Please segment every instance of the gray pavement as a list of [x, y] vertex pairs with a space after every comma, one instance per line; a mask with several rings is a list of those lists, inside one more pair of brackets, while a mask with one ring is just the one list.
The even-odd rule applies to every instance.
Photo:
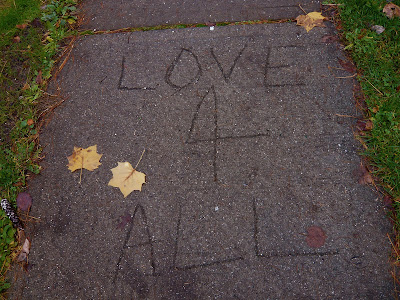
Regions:
[[91, 0], [87, 0], [83, 2], [82, 9], [84, 13], [84, 18], [82, 28], [86, 29], [109, 30], [131, 27], [154, 26], [168, 24], [183, 24], [236, 21], [255, 20], [296, 18], [299, 14], [303, 14], [302, 8], [308, 12], [315, 11], [320, 9], [319, 1], [313, 0], [287, 0], [283, 1], [269, 0], [234, 0], [222, 1], [204, 0], [200, 1], [192, 0], [156, 0], [148, 1], [144, 0], [122, 1], [105, 0], [101, 1]]
[[[356, 119], [339, 115], [357, 115], [352, 94], [353, 78], [342, 78], [351, 75], [339, 69], [338, 58], [344, 58], [337, 44], [324, 44], [323, 36], [335, 34], [332, 25], [307, 32], [293, 23], [277, 24], [234, 26], [125, 33], [83, 37], [76, 44], [72, 56], [58, 79], [67, 101], [59, 107], [41, 137], [46, 153], [43, 172], [31, 183], [29, 191], [35, 199], [31, 214], [42, 219], [30, 231], [32, 242], [28, 273], [15, 283], [12, 295], [17, 299], [391, 299], [392, 291], [389, 260], [390, 248], [386, 235], [390, 228], [378, 196], [370, 187], [358, 184], [353, 172], [360, 167], [359, 146], [354, 139], [351, 127]], [[118, 162], [128, 161], [135, 165], [143, 150], [147, 149], [137, 170], [145, 173], [147, 181], [141, 192], [134, 192], [125, 199], [118, 189], [107, 185]], [[87, 147], [95, 144], [103, 155], [100, 168], [92, 172], [84, 171], [79, 185], [79, 172], [70, 173], [66, 165], [74, 146]], [[316, 226], [325, 232], [316, 245], [311, 243], [307, 231]]]

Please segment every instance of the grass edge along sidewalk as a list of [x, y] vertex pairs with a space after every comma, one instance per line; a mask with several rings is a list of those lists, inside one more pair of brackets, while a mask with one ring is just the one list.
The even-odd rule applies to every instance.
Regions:
[[[38, 145], [38, 134], [41, 124], [41, 118], [44, 113], [43, 106], [50, 102], [44, 100], [48, 95], [45, 91], [52, 74], [53, 67], [60, 56], [63, 41], [73, 33], [73, 26], [77, 19], [74, 15], [77, 4], [75, 0], [48, 1], [30, 0], [17, 0], [13, 1], [5, 0], [0, 8], [0, 49], [1, 53], [0, 80], [0, 119], [2, 126], [0, 130], [0, 199], [6, 199], [15, 207], [17, 195], [26, 188], [28, 178], [40, 172], [39, 162], [41, 151]], [[0, 208], [0, 297], [5, 298], [5, 291], [11, 286], [5, 277], [12, 261], [15, 260], [21, 246], [19, 242], [21, 232], [17, 232], [3, 210]]]
[[[389, 217], [393, 225], [393, 234], [389, 238], [393, 248], [393, 267], [392, 274], [395, 286], [396, 300], [399, 293], [400, 282], [398, 278], [400, 262], [400, 112], [400, 17], [389, 18], [384, 14], [383, 9], [389, 2], [382, 0], [335, 0], [331, 7], [337, 8], [334, 20], [343, 42], [356, 67], [355, 71], [362, 91], [355, 91], [355, 97], [358, 104], [362, 107], [365, 119], [357, 121], [356, 136], [362, 144], [364, 149], [362, 154], [365, 158], [367, 167], [364, 171], [372, 175], [369, 182], [375, 185], [382, 196], [384, 204], [389, 210]], [[383, 26], [384, 32], [378, 33], [376, 25]], [[394, 0], [393, 4], [400, 5], [400, 0]]]

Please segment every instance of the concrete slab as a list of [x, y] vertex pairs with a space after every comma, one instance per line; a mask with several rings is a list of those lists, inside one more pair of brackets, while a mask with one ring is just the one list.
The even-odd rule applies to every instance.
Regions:
[[[392, 289], [388, 259], [390, 247], [385, 234], [390, 229], [377, 196], [369, 187], [359, 185], [352, 172], [361, 164], [351, 127], [354, 119], [338, 115], [356, 115], [352, 94], [352, 80], [341, 70], [337, 60], [341, 55], [336, 45], [321, 42], [325, 35], [334, 33], [332, 28], [315, 28], [309, 33], [292, 23], [278, 24], [217, 27], [212, 31], [208, 28], [185, 29], [90, 36], [78, 40], [71, 58], [60, 76], [60, 84], [68, 100], [58, 109], [42, 137], [42, 144], [47, 146], [43, 173], [32, 183], [30, 191], [34, 198], [32, 214], [42, 219], [33, 229], [29, 272], [15, 284], [14, 296], [19, 299], [267, 299], [391, 299]], [[120, 161], [137, 162], [143, 149], [147, 149], [138, 169], [148, 176], [142, 192], [134, 192], [125, 199], [118, 189], [106, 186], [112, 175], [110, 170]], [[82, 185], [78, 184], [80, 172], [70, 173], [65, 164], [74, 146], [88, 147], [95, 144], [103, 155], [100, 168], [92, 172], [83, 172]], [[326, 242], [314, 249], [307, 242], [307, 229], [317, 225], [326, 235]], [[122, 216], [131, 221], [124, 226], [120, 224]]]
[[277, 19], [296, 18], [299, 14], [304, 14], [299, 5], [308, 12], [320, 10], [320, 1], [312, 0], [287, 0], [283, 2], [272, 0], [240, 0], [220, 1], [202, 0], [204, 1], [189, 0], [178, 0], [173, 1], [157, 0], [148, 1], [140, 0], [129, 1], [125, 0], [119, 1], [106, 0], [100, 1], [89, 0], [83, 2], [82, 8], [85, 14], [84, 23], [82, 28], [87, 29], [107, 30], [131, 27], [154, 26], [168, 24], [183, 24], [253, 20]]

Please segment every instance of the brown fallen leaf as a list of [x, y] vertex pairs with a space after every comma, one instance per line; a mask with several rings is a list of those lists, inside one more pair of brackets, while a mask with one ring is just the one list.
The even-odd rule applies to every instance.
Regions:
[[372, 110], [373, 113], [377, 113], [379, 110], [379, 106], [375, 106]]
[[29, 89], [30, 89], [30, 85], [27, 83], [25, 83], [22, 89], [22, 91]]
[[297, 25], [301, 26], [305, 28], [308, 33], [312, 28], [317, 27], [326, 27], [324, 26], [323, 21], [327, 19], [326, 17], [322, 16], [322, 14], [318, 12], [311, 12], [306, 15], [300, 15], [296, 18], [297, 24]]
[[383, 199], [383, 202], [384, 206], [390, 209], [394, 207], [392, 205], [393, 203], [393, 198], [391, 196], [387, 195], [385, 195]]
[[42, 75], [42, 71], [40, 70], [39, 70], [35, 81], [36, 81], [37, 84], [40, 85], [43, 83]]
[[362, 110], [367, 110], [368, 108], [367, 103], [366, 105], [365, 97], [362, 91], [361, 86], [359, 82], [355, 82], [353, 86], [353, 93], [356, 103], [357, 107], [361, 109]]
[[358, 120], [356, 124], [357, 127], [359, 131], [369, 131], [373, 129], [373, 122], [370, 120]]
[[72, 172], [79, 169], [86, 169], [92, 171], [98, 168], [101, 164], [99, 161], [102, 155], [97, 153], [97, 145], [89, 147], [85, 149], [78, 147], [74, 147], [74, 151], [72, 155], [68, 157], [69, 164], [67, 165], [69, 170]]
[[352, 62], [347, 60], [348, 61], [343, 60], [339, 58], [338, 59], [339, 63], [342, 67], [345, 70], [350, 73], [354, 73], [356, 72], [356, 68]]
[[371, 120], [367, 120], [367, 122], [365, 124], [365, 130], [368, 131], [373, 129], [373, 122]]
[[307, 243], [309, 247], [316, 248], [318, 248], [324, 245], [327, 237], [326, 236], [326, 235], [322, 228], [317, 226], [312, 226], [307, 229], [307, 233], [306, 242]]
[[326, 36], [322, 37], [322, 42], [325, 43], [333, 43], [337, 41], [338, 41], [338, 36], [334, 35], [324, 35]]
[[385, 6], [383, 9], [384, 14], [385, 13], [388, 18], [393, 19], [395, 17], [400, 17], [400, 7], [392, 3], [390, 3], [386, 5]]
[[23, 245], [22, 249], [18, 256], [17, 261], [19, 262], [26, 261], [27, 258], [29, 254], [30, 250], [31, 243], [30, 242], [28, 238], [26, 238]]
[[142, 186], [145, 182], [145, 174], [135, 170], [129, 162], [118, 162], [118, 166], [112, 169], [111, 170], [113, 174], [113, 178], [109, 181], [108, 185], [115, 187], [118, 187], [123, 194], [125, 198], [133, 191], [136, 190], [141, 191]]
[[16, 201], [18, 209], [19, 209], [22, 211], [29, 211], [30, 208], [32, 204], [32, 198], [29, 193], [25, 192], [22, 192], [18, 194]]
[[358, 34], [357, 38], [360, 40], [364, 38], [368, 33], [368, 30], [366, 28], [362, 28], [364, 29], [361, 29], [360, 34]]
[[16, 28], [24, 30], [22, 29], [24, 29], [29, 25], [26, 23], [22, 23], [24, 24], [18, 24], [17, 23]]
[[39, 21], [41, 20], [37, 18], [35, 19], [31, 22], [31, 24], [32, 26], [37, 28], [42, 27], [43, 27], [43, 25], [41, 21]]
[[21, 40], [19, 36], [15, 36], [13, 39], [13, 42], [16, 43], [20, 43]]
[[361, 165], [359, 169], [360, 170], [356, 170], [356, 175], [359, 175], [359, 179], [358, 180], [359, 184], [367, 185], [373, 183], [373, 178], [371, 174], [368, 170], [364, 165]]
[[29, 254], [30, 250], [30, 246], [31, 244], [28, 238], [26, 238], [24, 244], [22, 248], [22, 252], [23, 251], [28, 254]]
[[373, 183], [373, 179], [370, 173], [365, 173], [361, 178], [360, 176], [359, 182], [360, 184], [365, 185], [371, 184]]

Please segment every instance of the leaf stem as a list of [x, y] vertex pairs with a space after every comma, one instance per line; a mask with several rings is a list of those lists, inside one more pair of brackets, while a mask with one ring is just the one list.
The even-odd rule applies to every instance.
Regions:
[[139, 164], [142, 159], [143, 156], [145, 152], [145, 149], [144, 149], [139, 160], [134, 169], [136, 170]]
[[307, 12], [302, 8], [301, 4], [299, 4], [300, 9], [307, 15]]
[[353, 116], [349, 115], [335, 114], [336, 116], [343, 117], [353, 118], [358, 119], [358, 117]]
[[82, 175], [83, 167], [84, 158], [82, 155], [82, 165], [80, 171], [80, 177], [79, 184], [81, 184]]
[[379, 93], [379, 94], [384, 95], [381, 91], [376, 88], [367, 78], [363, 78]]

